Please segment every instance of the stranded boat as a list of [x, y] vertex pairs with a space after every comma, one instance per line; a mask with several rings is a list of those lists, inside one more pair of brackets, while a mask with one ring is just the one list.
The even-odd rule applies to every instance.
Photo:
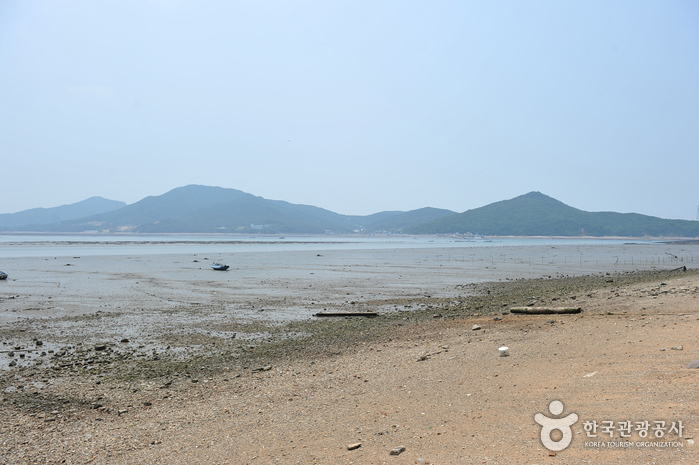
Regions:
[[229, 266], [221, 263], [215, 263], [210, 267], [214, 270], [221, 271], [225, 271], [229, 269]]

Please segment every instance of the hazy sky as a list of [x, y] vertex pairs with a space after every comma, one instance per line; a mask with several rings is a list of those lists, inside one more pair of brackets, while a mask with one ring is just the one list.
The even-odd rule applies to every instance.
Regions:
[[695, 219], [699, 202], [699, 1], [568, 1], [248, 0], [1, 1], [0, 11], [0, 213], [72, 203], [96, 195], [129, 203], [191, 183], [234, 188], [267, 198], [315, 205], [345, 214], [367, 214], [385, 210], [409, 210], [427, 206], [463, 211], [537, 190], [583, 210], [635, 212], [668, 218]]

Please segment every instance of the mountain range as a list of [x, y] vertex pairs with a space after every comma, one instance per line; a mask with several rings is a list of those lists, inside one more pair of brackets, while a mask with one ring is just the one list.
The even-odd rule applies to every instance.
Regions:
[[47, 209], [34, 209], [16, 213], [0, 215], [0, 231], [62, 232], [208, 233], [321, 234], [374, 233], [378, 232], [416, 234], [462, 234], [469, 233], [492, 236], [552, 236], [699, 237], [699, 221], [671, 220], [632, 213], [588, 212], [574, 208], [539, 192], [533, 192], [508, 200], [497, 202], [461, 213], [429, 207], [410, 211], [388, 211], [365, 216], [340, 214], [318, 207], [266, 199], [234, 189], [195, 185], [177, 188], [158, 196], [150, 196], [130, 205], [121, 202], [94, 197], [75, 204]]

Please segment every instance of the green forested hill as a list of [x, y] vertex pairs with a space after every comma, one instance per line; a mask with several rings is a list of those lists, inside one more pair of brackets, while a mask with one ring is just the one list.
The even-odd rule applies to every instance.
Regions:
[[497, 202], [482, 207], [407, 228], [406, 232], [417, 234], [462, 233], [470, 232], [475, 234], [501, 236], [623, 236], [629, 237], [661, 236], [699, 237], [699, 221], [670, 220], [632, 213], [625, 214], [610, 212], [587, 212], [569, 206], [539, 192], [531, 192], [513, 199]]

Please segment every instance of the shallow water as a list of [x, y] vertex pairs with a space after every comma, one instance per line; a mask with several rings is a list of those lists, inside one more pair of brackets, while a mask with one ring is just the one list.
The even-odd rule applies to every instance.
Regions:
[[580, 245], [615, 245], [627, 243], [650, 243], [641, 241], [630, 241], [615, 239], [566, 238], [510, 238], [465, 240], [448, 237], [414, 236], [254, 236], [211, 235], [207, 236], [173, 235], [167, 236], [135, 235], [0, 235], [0, 259], [14, 257], [58, 257], [108, 255], [152, 255], [208, 253], [273, 252], [338, 250], [374, 250], [383, 249], [446, 248], [457, 249], [488, 248], [501, 246]]

